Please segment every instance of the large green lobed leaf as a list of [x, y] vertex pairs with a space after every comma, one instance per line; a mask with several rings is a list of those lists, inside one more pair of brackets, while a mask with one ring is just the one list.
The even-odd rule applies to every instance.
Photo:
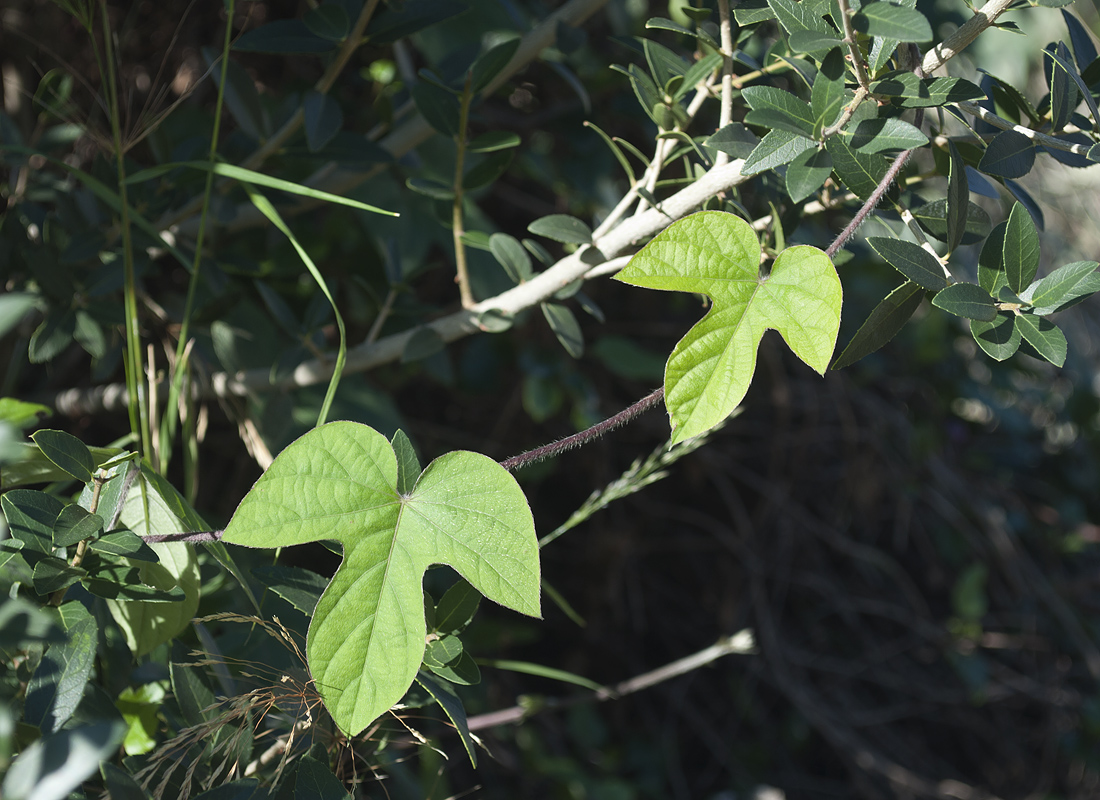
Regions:
[[616, 277], [624, 282], [652, 289], [704, 293], [714, 302], [711, 310], [678, 342], [665, 367], [665, 401], [671, 418], [673, 443], [700, 435], [725, 419], [743, 399], [754, 373], [758, 345], [765, 329], [777, 330], [798, 357], [821, 374], [828, 367], [839, 330], [843, 288], [827, 254], [810, 246], [794, 246], [783, 251], [766, 274], [760, 273], [761, 251], [755, 232], [746, 222], [731, 214], [707, 210], [675, 222], [642, 249]]
[[462, 451], [445, 454], [431, 463], [407, 493], [398, 492], [398, 462], [392, 446], [378, 431], [354, 422], [333, 422], [310, 431], [285, 449], [242, 501], [226, 530], [223, 541], [247, 546], [273, 548], [321, 540], [337, 540], [343, 547], [344, 560], [318, 602], [307, 637], [307, 661], [322, 698], [339, 727], [351, 736], [359, 733], [400, 699], [415, 677], [424, 655], [426, 633], [422, 581], [429, 564], [450, 564], [486, 597], [521, 613], [540, 616], [540, 570], [533, 518], [522, 491], [509, 473], [485, 455]]

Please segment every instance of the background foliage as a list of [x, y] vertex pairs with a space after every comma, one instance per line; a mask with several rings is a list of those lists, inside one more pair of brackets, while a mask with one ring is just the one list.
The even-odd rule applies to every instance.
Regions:
[[[735, 9], [735, 72], [746, 84], [724, 120], [718, 90], [694, 103], [696, 82], [720, 66], [717, 4], [406, 1], [402, 3], [242, 4], [195, 2], [182, 17], [168, 4], [6, 3], [3, 22], [5, 212], [0, 224], [3, 504], [12, 535], [3, 545], [1, 758], [5, 796], [28, 795], [40, 763], [90, 796], [196, 796], [215, 787], [249, 796], [377, 796], [732, 797], [770, 785], [796, 796], [1087, 797], [1097, 793], [1100, 656], [1096, 595], [1100, 414], [1094, 302], [1055, 317], [1069, 347], [1046, 328], [1011, 358], [951, 311], [948, 279], [912, 230], [951, 252], [952, 286], [974, 282], [981, 310], [1022, 294], [1033, 277], [1097, 255], [1095, 184], [1096, 8], [1015, 6], [948, 67], [962, 82], [919, 86], [890, 48], [862, 40], [882, 103], [864, 103], [840, 131], [826, 135], [857, 86], [824, 3], [745, 3]], [[873, 217], [836, 258], [845, 298], [837, 355], [853, 366], [818, 377], [768, 334], [741, 411], [719, 431], [669, 450], [667, 417], [655, 412], [583, 448], [517, 471], [543, 541], [543, 622], [483, 604], [447, 568], [429, 570], [425, 667], [400, 707], [351, 740], [328, 719], [304, 664], [308, 616], [340, 557], [320, 543], [274, 552], [139, 539], [224, 525], [273, 457], [322, 418], [365, 422], [390, 439], [403, 429], [422, 464], [458, 448], [500, 459], [591, 426], [660, 384], [667, 356], [705, 312], [697, 294], [649, 292], [602, 278], [626, 263], [599, 259], [590, 279], [491, 313], [479, 301], [540, 286], [537, 272], [580, 255], [593, 240], [612, 258], [640, 243], [627, 227], [665, 201], [727, 157], [748, 177], [711, 204], [752, 221], [769, 256], [796, 244], [826, 248], [857, 211], [899, 150], [920, 147]], [[920, 3], [858, 18], [857, 33], [939, 43], [972, 15], [961, 2]], [[843, 350], [885, 296], [914, 318], [892, 341]], [[1060, 138], [1075, 154], [981, 122], [982, 113]], [[654, 670], [691, 654], [710, 654], [708, 665], [662, 683]], [[294, 195], [304, 182], [400, 217]], [[1003, 271], [1007, 238], [1040, 250]], [[251, 169], [290, 184], [241, 184], [232, 169]], [[88, 478], [105, 463], [116, 474], [94, 501]], [[631, 209], [618, 233], [601, 223]], [[214, 140], [222, 175], [206, 169]]]

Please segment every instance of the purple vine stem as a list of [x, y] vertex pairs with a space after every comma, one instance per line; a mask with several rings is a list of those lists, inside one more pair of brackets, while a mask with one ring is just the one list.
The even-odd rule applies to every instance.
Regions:
[[584, 444], [610, 431], [627, 423], [657, 404], [664, 398], [664, 387], [657, 389], [637, 402], [607, 419], [585, 430], [559, 440], [525, 452], [500, 462], [501, 466], [510, 471], [516, 470], [528, 465], [557, 455], [567, 450]]

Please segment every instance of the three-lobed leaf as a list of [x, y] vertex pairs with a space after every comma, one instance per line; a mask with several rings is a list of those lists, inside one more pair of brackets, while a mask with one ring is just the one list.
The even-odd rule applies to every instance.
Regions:
[[415, 677], [424, 655], [426, 635], [422, 579], [429, 564], [449, 563], [487, 598], [532, 617], [540, 615], [538, 550], [532, 516], [522, 491], [507, 471], [486, 456], [468, 452], [451, 452], [430, 463], [407, 494], [398, 491], [398, 462], [392, 446], [378, 431], [354, 422], [333, 422], [310, 431], [285, 449], [244, 498], [226, 529], [223, 541], [247, 546], [274, 548], [326, 539], [340, 541], [345, 558], [318, 603], [306, 638], [309, 667], [326, 706], [341, 729], [355, 735], [399, 700]]
[[765, 330], [776, 329], [798, 357], [821, 374], [828, 366], [839, 330], [842, 288], [834, 266], [824, 252], [809, 246], [791, 247], [781, 253], [766, 275], [760, 272], [761, 250], [755, 233], [746, 221], [727, 213], [706, 210], [681, 219], [656, 237], [615, 277], [620, 281], [652, 289], [703, 293], [714, 302], [708, 314], [682, 338], [667, 361], [665, 373], [665, 402], [671, 418], [673, 443], [702, 434], [724, 420], [744, 398], [755, 369], [757, 347]]

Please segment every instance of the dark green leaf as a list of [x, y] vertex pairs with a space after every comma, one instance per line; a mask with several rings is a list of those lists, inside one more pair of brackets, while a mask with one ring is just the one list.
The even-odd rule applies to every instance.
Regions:
[[834, 47], [821, 63], [818, 74], [814, 80], [811, 95], [811, 108], [814, 119], [813, 135], [815, 139], [821, 138], [821, 131], [833, 123], [839, 115], [844, 104], [846, 92], [844, 82], [846, 71], [843, 55], [840, 47]]
[[1035, 108], [1019, 90], [1009, 82], [1003, 80], [985, 70], [981, 70], [984, 74], [983, 85], [987, 86], [990, 94], [995, 102], [1005, 114], [1019, 121], [1020, 114], [1025, 115], [1032, 123], [1037, 125], [1041, 118]]
[[528, 231], [534, 234], [565, 243], [589, 244], [592, 240], [592, 231], [583, 221], [571, 216], [560, 214], [554, 214], [536, 220], [528, 226]]
[[914, 42], [918, 43], [931, 41], [933, 37], [931, 27], [924, 15], [913, 8], [897, 3], [880, 0], [862, 6], [859, 12], [852, 16], [852, 24], [856, 31], [872, 36], [904, 42]]
[[473, 618], [479, 606], [481, 595], [465, 579], [459, 578], [445, 593], [436, 605], [434, 630], [439, 633], [461, 633]]
[[443, 666], [459, 658], [464, 651], [461, 640], [455, 635], [444, 635], [428, 642], [425, 649], [424, 664], [430, 667]]
[[322, 149], [333, 139], [343, 126], [344, 116], [339, 104], [334, 99], [315, 90], [311, 90], [306, 96], [303, 103], [304, 123], [307, 145], [311, 152], [316, 152]]
[[844, 185], [861, 199], [866, 200], [874, 191], [890, 167], [890, 159], [878, 154], [864, 154], [853, 150], [838, 136], [831, 136], [826, 141], [826, 147], [833, 160], [834, 170]]
[[993, 298], [978, 285], [969, 283], [956, 283], [944, 289], [935, 295], [932, 304], [954, 315], [971, 319], [988, 322], [994, 320], [998, 314]]
[[721, 64], [721, 57], [716, 53], [710, 53], [694, 63], [684, 74], [680, 86], [673, 94], [673, 99], [678, 101], [684, 97], [718, 68]]
[[896, 239], [871, 237], [867, 241], [877, 253], [906, 277], [929, 291], [938, 292], [947, 286], [944, 269], [936, 257], [915, 243]]
[[392, 437], [391, 443], [397, 459], [398, 467], [397, 491], [404, 495], [413, 491], [415, 484], [421, 473], [422, 469], [414, 447], [406, 433], [399, 428]]
[[813, 3], [796, 0], [768, 0], [768, 5], [783, 27], [790, 34], [807, 30], [822, 33], [832, 33], [831, 29], [821, 16], [817, 16], [813, 10]]
[[474, 153], [483, 153], [512, 148], [521, 145], [521, 140], [519, 135], [512, 132], [498, 131], [490, 131], [478, 136], [467, 144], [467, 152]]
[[62, 352], [75, 340], [76, 313], [71, 309], [52, 309], [31, 337], [28, 350], [28, 358], [32, 364], [44, 363], [50, 361]]
[[1015, 326], [1026, 341], [1044, 358], [1056, 366], [1062, 367], [1067, 354], [1067, 343], [1064, 335], [1059, 328], [1046, 318], [1028, 314], [1017, 314], [1015, 318]]
[[655, 107], [664, 107], [661, 93], [650, 77], [635, 65], [630, 65], [625, 72], [630, 80], [632, 87], [644, 111], [656, 122], [660, 123], [654, 112]]
[[479, 313], [476, 320], [477, 327], [483, 332], [496, 333], [505, 331], [511, 328], [515, 321], [513, 316], [497, 309], [488, 309]]
[[399, 4], [386, 4], [385, 10], [375, 16], [367, 28], [366, 35], [370, 43], [375, 46], [389, 44], [469, 10], [467, 4], [456, 0], [406, 0]]
[[417, 193], [436, 200], [454, 200], [454, 191], [452, 187], [433, 180], [417, 178], [410, 178], [406, 180], [406, 186], [411, 190]]
[[7, 650], [24, 649], [31, 645], [55, 644], [68, 640], [58, 623], [57, 615], [51, 611], [46, 611], [39, 603], [32, 603], [21, 597], [7, 597], [0, 605], [0, 648]]
[[1007, 221], [996, 224], [992, 230], [986, 240], [979, 255], [978, 266], [978, 277], [979, 285], [993, 296], [999, 293], [1000, 288], [1007, 285], [1007, 279], [1004, 269], [1003, 253], [1005, 233], [1007, 226]]
[[211, 708], [215, 702], [214, 692], [206, 685], [200, 675], [200, 670], [191, 664], [173, 662], [168, 665], [172, 691], [185, 721], [191, 726], [198, 726], [208, 721], [212, 717]]
[[[927, 203], [913, 210], [913, 215], [928, 234], [943, 242], [948, 242], [947, 199]], [[981, 241], [989, 232], [991, 221], [986, 211], [976, 204], [968, 201], [966, 207], [966, 219], [960, 242], [961, 245], [971, 245]]]
[[[504, 269], [512, 281], [517, 284], [523, 283], [533, 275], [530, 257], [521, 243], [508, 234], [496, 233], [491, 236], [489, 240], [490, 250], [497, 261]], [[580, 223], [579, 219], [573, 221]]]
[[133, 600], [156, 603], [170, 603], [185, 600], [185, 591], [177, 585], [168, 590], [161, 590], [142, 584], [138, 568], [122, 564], [104, 564], [88, 577], [84, 585], [92, 594], [110, 600]]
[[125, 770], [107, 761], [100, 763], [100, 771], [104, 781], [104, 787], [106, 791], [106, 796], [113, 800], [149, 800], [149, 796], [137, 781]]
[[516, 37], [500, 43], [496, 45], [477, 58], [470, 69], [470, 91], [475, 94], [479, 92], [495, 79], [507, 66], [515, 54], [520, 44], [520, 38]]
[[649, 70], [656, 86], [661, 87], [667, 86], [670, 80], [674, 78], [683, 78], [687, 71], [689, 66], [685, 60], [673, 51], [653, 40], [642, 38], [640, 40]]
[[924, 296], [924, 290], [913, 281], [906, 281], [884, 298], [872, 312], [831, 366], [833, 370], [847, 367], [879, 349], [896, 335], [916, 310]]
[[463, 651], [455, 660], [443, 665], [429, 665], [429, 669], [435, 674], [452, 683], [463, 685], [477, 685], [481, 679], [479, 667], [467, 651]]
[[1093, 63], [1097, 58], [1097, 51], [1092, 41], [1091, 36], [1083, 24], [1073, 15], [1062, 9], [1063, 19], [1068, 29], [1076, 63], [1081, 69]]
[[853, 130], [850, 146], [861, 153], [871, 154], [892, 151], [913, 149], [927, 144], [928, 138], [915, 126], [896, 118], [876, 118], [861, 121]]
[[80, 581], [88, 574], [83, 568], [71, 566], [61, 558], [47, 556], [40, 559], [34, 564], [33, 575], [33, 582], [34, 590], [40, 595], [49, 595], [62, 590]]
[[104, 521], [98, 514], [94, 514], [75, 504], [71, 504], [64, 507], [55, 521], [52, 539], [55, 547], [66, 547], [74, 545], [83, 540], [92, 538], [98, 535], [104, 529]]
[[52, 532], [54, 523], [64, 507], [62, 501], [38, 491], [17, 489], [7, 492], [0, 497], [0, 503], [7, 521], [11, 537], [21, 542], [23, 551], [30, 549], [42, 554], [52, 554]]
[[412, 98], [419, 112], [433, 129], [447, 136], [453, 137], [458, 134], [459, 111], [459, 102], [457, 97], [451, 92], [432, 83], [421, 81], [414, 86], [411, 91]]
[[1040, 245], [1036, 226], [1022, 204], [1015, 203], [1011, 212], [1005, 230], [1002, 257], [1008, 286], [1018, 295], [1027, 288], [1034, 279], [1040, 260]]
[[1039, 231], [1043, 231], [1045, 226], [1044, 217], [1041, 209], [1032, 196], [1016, 181], [1009, 179], [1004, 179], [1004, 185], [1010, 192], [1017, 201], [1025, 206]]
[[1052, 272], [1030, 286], [1021, 294], [1021, 298], [1033, 305], [1033, 313], [1040, 315], [1053, 313], [1066, 303], [1079, 297], [1081, 288], [1087, 288], [1096, 280], [1098, 263], [1089, 261], [1078, 261], [1063, 266]]
[[741, 26], [748, 26], [776, 18], [776, 14], [765, 0], [747, 0], [733, 7], [734, 20]]
[[980, 170], [988, 174], [1009, 178], [1021, 177], [1031, 171], [1035, 159], [1035, 146], [1028, 136], [1013, 130], [1005, 130], [997, 134], [990, 142], [978, 166]]
[[1076, 71], [1069, 62], [1070, 57], [1067, 46], [1062, 42], [1058, 42], [1054, 49], [1049, 54], [1055, 62], [1051, 68], [1050, 79], [1051, 123], [1053, 132], [1061, 131], [1069, 121], [1080, 100], [1075, 82], [1070, 74], [1076, 76]]
[[233, 49], [239, 52], [252, 52], [282, 54], [317, 54], [329, 52], [336, 48], [336, 42], [319, 36], [312, 32], [302, 20], [278, 20], [246, 32], [234, 42]]
[[79, 606], [79, 610], [70, 608], [72, 622], [66, 626], [65, 641], [50, 645], [27, 686], [24, 710], [24, 721], [39, 728], [44, 735], [57, 731], [72, 715], [83, 696], [86, 685], [93, 669], [97, 643], [97, 627], [94, 618], [78, 603], [68, 603], [69, 606]]
[[308, 11], [303, 19], [304, 24], [314, 35], [333, 42], [342, 42], [350, 32], [350, 23], [347, 13], [343, 7], [336, 3], [324, 3], [319, 6]]
[[[899, 43], [896, 39], [878, 37], [874, 39], [869, 58], [869, 70], [871, 74], [877, 74], [885, 67], [897, 48]], [[915, 8], [916, 0], [902, 0], [897, 4], [910, 8]], [[858, 10], [858, 3], [852, 6]], [[839, 14], [839, 8], [836, 13]]]
[[34, 741], [12, 762], [0, 788], [0, 792], [6, 800], [61, 800], [80, 787], [82, 782], [95, 773], [100, 763], [113, 757], [126, 734], [128, 726], [122, 721], [100, 722], [63, 729]]
[[462, 181], [463, 188], [467, 191], [473, 191], [491, 184], [497, 180], [508, 168], [513, 158], [513, 153], [509, 150], [502, 150], [488, 155], [464, 174]]
[[810, 196], [823, 186], [833, 168], [833, 164], [830, 154], [825, 150], [810, 149], [801, 154], [792, 161], [788, 167], [785, 179], [787, 191], [792, 201], [798, 203]]
[[838, 39], [834, 33], [806, 30], [802, 30], [791, 34], [788, 41], [792, 52], [813, 54], [828, 51], [843, 44], [842, 40]]
[[719, 130], [703, 141], [704, 147], [711, 147], [736, 159], [747, 159], [761, 140], [741, 123], [730, 123]]
[[570, 309], [563, 305], [555, 303], [541, 303], [541, 308], [546, 319], [558, 340], [569, 355], [575, 358], [580, 358], [584, 351], [584, 342], [580, 327], [575, 317]]
[[318, 599], [329, 583], [329, 579], [314, 572], [303, 568], [278, 565], [253, 567], [252, 574], [257, 580], [300, 611], [308, 616], [312, 615]]
[[946, 201], [947, 242], [949, 252], [953, 252], [962, 241], [968, 225], [969, 211], [969, 190], [966, 172], [966, 166], [954, 142], [949, 141], [949, 163], [948, 191]]
[[462, 741], [472, 765], [476, 767], [476, 753], [473, 740], [470, 735], [466, 719], [466, 714], [461, 701], [450, 686], [425, 672], [420, 670], [415, 679], [437, 702], [454, 725]]
[[808, 138], [780, 130], [772, 130], [763, 137], [742, 166], [742, 172], [747, 175], [753, 175], [789, 163], [803, 153], [816, 147], [815, 142]]
[[[1059, 67], [1066, 78], [1072, 81], [1076, 88], [1068, 87], [1065, 91], [1064, 107], [1069, 109], [1070, 118], [1079, 101], [1080, 97], [1083, 97], [1093, 117], [1094, 125], [1100, 125], [1100, 111], [1093, 96], [1084, 80], [1075, 67], [1064, 44], [1060, 42], [1054, 52], [1047, 53], [1052, 59], [1055, 65], [1052, 69], [1051, 79], [1053, 87], [1058, 80]], [[1062, 112], [1052, 110], [1052, 117], [1059, 116]], [[1054, 130], [1061, 130], [1059, 126]]]
[[136, 534], [128, 530], [121, 530], [104, 535], [90, 543], [89, 547], [93, 552], [155, 563], [159, 561], [157, 554]]
[[972, 335], [979, 346], [991, 357], [998, 361], [1003, 361], [1012, 356], [1019, 348], [1021, 341], [1021, 334], [1015, 323], [1015, 315], [1010, 313], [1002, 312], [997, 314], [994, 320], [988, 321], [971, 320], [970, 325]]
[[295, 774], [294, 793], [294, 800], [350, 800], [351, 796], [345, 789], [341, 780], [336, 777], [328, 766], [310, 755], [305, 755], [301, 759]]
[[745, 116], [745, 123], [784, 131], [809, 138], [813, 138], [814, 128], [814, 116], [809, 104], [797, 98], [789, 92], [766, 86], [755, 86], [742, 89], [742, 97], [752, 110]]
[[960, 78], [948, 78], [922, 79], [910, 72], [894, 72], [871, 84], [871, 93], [891, 98], [895, 104], [905, 108], [934, 107], [970, 100], [982, 99], [986, 94], [976, 85]]

